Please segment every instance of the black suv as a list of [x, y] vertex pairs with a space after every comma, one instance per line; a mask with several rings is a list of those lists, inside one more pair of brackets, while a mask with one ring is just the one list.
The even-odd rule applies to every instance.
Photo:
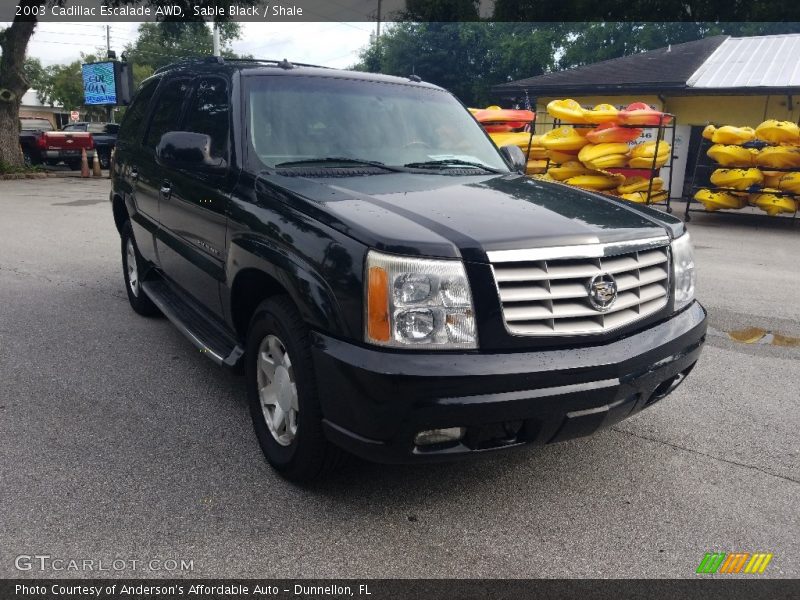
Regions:
[[545, 444], [586, 435], [632, 415], [668, 395], [694, 367], [705, 338], [706, 312], [694, 299], [695, 276], [692, 246], [682, 223], [668, 214], [518, 174], [525, 159], [507, 148], [498, 151], [464, 106], [445, 90], [417, 80], [278, 62], [217, 59], [166, 66], [142, 84], [120, 127], [111, 196], [114, 220], [120, 233], [125, 284], [132, 308], [142, 315], [165, 314], [211, 361], [231, 367], [243, 366], [255, 432], [268, 461], [289, 479], [308, 480], [336, 462], [343, 450], [379, 462], [408, 462], [445, 459], [528, 443]]

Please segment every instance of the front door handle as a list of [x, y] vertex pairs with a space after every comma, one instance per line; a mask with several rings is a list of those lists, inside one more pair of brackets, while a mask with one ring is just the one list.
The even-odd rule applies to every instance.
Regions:
[[138, 171], [137, 167], [133, 166], [130, 169], [130, 175], [133, 179], [137, 179], [139, 174]]
[[170, 181], [163, 181], [160, 188], [160, 192], [161, 196], [165, 199], [169, 199], [172, 190]]

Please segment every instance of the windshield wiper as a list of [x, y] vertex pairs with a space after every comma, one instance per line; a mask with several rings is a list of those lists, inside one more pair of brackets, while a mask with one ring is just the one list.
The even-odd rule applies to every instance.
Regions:
[[389, 166], [384, 163], [377, 161], [364, 160], [345, 157], [316, 157], [318, 158], [302, 159], [293, 161], [289, 161], [276, 164], [275, 167], [287, 167], [303, 165], [326, 163], [343, 163], [349, 165], [360, 165], [371, 166], [393, 171], [401, 171], [398, 168]]
[[440, 160], [433, 160], [421, 162], [416, 162], [408, 163], [402, 166], [409, 168], [438, 168], [451, 166], [455, 167], [464, 166], [476, 167], [489, 172], [496, 173], [501, 173], [502, 171], [486, 165], [480, 162], [475, 162], [458, 159], [444, 159]]

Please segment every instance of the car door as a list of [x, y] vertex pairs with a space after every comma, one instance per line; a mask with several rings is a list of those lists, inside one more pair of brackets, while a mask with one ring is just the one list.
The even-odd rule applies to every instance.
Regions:
[[137, 181], [136, 188], [137, 208], [156, 224], [160, 223], [159, 202], [166, 176], [163, 167], [157, 164], [155, 157], [155, 149], [162, 135], [177, 128], [185, 101], [189, 92], [191, 80], [187, 77], [163, 80], [158, 89], [150, 111], [150, 118], [140, 145], [137, 160], [131, 164]]
[[131, 220], [134, 236], [142, 256], [150, 262], [158, 264], [155, 252], [155, 233], [157, 229], [157, 207], [148, 204], [146, 198], [141, 202], [142, 197], [139, 193], [139, 170], [145, 159], [142, 141], [146, 128], [150, 105], [159, 83], [159, 79], [151, 79], [143, 84], [128, 108], [120, 127], [118, 138], [118, 152], [116, 158], [115, 170], [120, 193], [124, 196], [126, 203], [134, 206]]
[[230, 126], [231, 110], [229, 81], [219, 76], [204, 76], [196, 79], [185, 111], [180, 130], [208, 135], [211, 139], [210, 157], [223, 159], [226, 168], [213, 170], [196, 167], [190, 169], [172, 168], [165, 173], [160, 200], [161, 227], [158, 237], [158, 250], [163, 270], [172, 280], [216, 315], [222, 315], [219, 288], [224, 280], [224, 268], [226, 257], [226, 214], [229, 197], [236, 179], [236, 173], [230, 166], [231, 153]]

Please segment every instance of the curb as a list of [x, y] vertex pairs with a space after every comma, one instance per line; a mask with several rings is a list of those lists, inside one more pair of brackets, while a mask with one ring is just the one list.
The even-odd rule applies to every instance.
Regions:
[[[57, 178], [81, 178], [80, 172], [32, 172], [30, 173], [18, 173], [0, 174], [0, 181], [9, 180], [40, 179]], [[100, 177], [90, 177], [86, 179], [108, 179], [108, 175], [103, 175]]]

